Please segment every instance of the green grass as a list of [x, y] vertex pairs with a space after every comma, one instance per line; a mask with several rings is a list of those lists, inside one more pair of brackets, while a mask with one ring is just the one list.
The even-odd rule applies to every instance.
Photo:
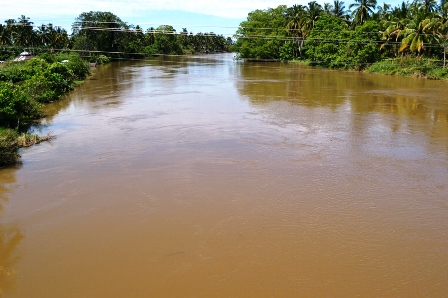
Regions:
[[373, 73], [378, 73], [390, 75], [408, 76], [417, 77], [425, 77], [431, 79], [448, 79], [448, 68], [443, 68], [440, 64], [440, 62], [431, 59], [418, 57], [404, 56], [399, 58], [380, 61], [373, 64], [365, 70], [368, 72]]

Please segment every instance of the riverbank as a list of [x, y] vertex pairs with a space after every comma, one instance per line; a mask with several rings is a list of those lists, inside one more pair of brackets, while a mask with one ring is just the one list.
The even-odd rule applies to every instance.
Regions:
[[[436, 80], [444, 80], [448, 79], [448, 68], [441, 66], [440, 61], [419, 57], [404, 56], [394, 59], [389, 59], [378, 61], [360, 70], [369, 73], [374, 73], [388, 75], [393, 75], [409, 77], [418, 77]], [[289, 63], [301, 65], [314, 66], [325, 68], [329, 68], [322, 65], [317, 65], [309, 60], [291, 60]], [[359, 71], [361, 67], [357, 66], [354, 68], [341, 68], [339, 69], [351, 70], [355, 70]]]
[[52, 137], [42, 137], [35, 135], [25, 134], [34, 121], [40, 119], [43, 115], [41, 111], [42, 105], [60, 99], [62, 95], [71, 90], [90, 73], [88, 62], [83, 60], [78, 54], [68, 53], [48, 54], [50, 53], [22, 62], [9, 62], [2, 65], [0, 69], [0, 167], [15, 164], [20, 156], [17, 151], [21, 147], [47, 140]]
[[415, 77], [420, 77], [437, 80], [448, 79], [448, 68], [441, 66], [439, 61], [434, 60], [426, 58], [404, 56], [399, 58], [383, 60], [375, 63], [365, 69], [366, 72], [373, 73], [377, 73], [389, 75], [393, 75]]

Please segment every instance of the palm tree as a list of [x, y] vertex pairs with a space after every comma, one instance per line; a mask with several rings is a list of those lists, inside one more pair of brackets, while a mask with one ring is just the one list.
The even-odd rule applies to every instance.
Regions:
[[427, 12], [435, 12], [437, 8], [437, 4], [436, 0], [422, 0], [424, 1], [420, 4], [426, 9]]
[[448, 30], [448, 21], [447, 17], [439, 16], [435, 24], [434, 28], [434, 32], [437, 36], [439, 40], [443, 41], [443, 66], [445, 69], [446, 65], [446, 50], [447, 46]]
[[328, 15], [332, 15], [333, 5], [329, 3], [324, 3], [324, 13]]
[[11, 36], [9, 28], [5, 25], [0, 24], [0, 45], [10, 45], [11, 43]]
[[308, 7], [305, 7], [306, 12], [305, 17], [306, 17], [304, 25], [307, 31], [311, 31], [314, 27], [315, 22], [316, 22], [319, 17], [323, 12], [323, 10], [322, 6], [315, 1], [313, 1], [308, 3]]
[[355, 8], [356, 9], [352, 12], [353, 22], [354, 25], [361, 25], [367, 20], [368, 20], [376, 7], [377, 1], [375, 0], [355, 0], [355, 3], [350, 4], [349, 9]]
[[57, 27], [51, 27], [52, 29], [50, 35], [49, 41], [49, 45], [51, 48], [62, 49], [66, 47], [69, 41], [69, 37], [68, 36], [67, 31], [59, 26], [55, 26]]
[[401, 44], [399, 50], [401, 52], [408, 50], [411, 52], [417, 52], [420, 56], [425, 50], [425, 46], [435, 41], [436, 37], [433, 33], [437, 25], [438, 18], [433, 18], [424, 10], [419, 10], [415, 16], [397, 36], [397, 40], [401, 40]]
[[339, 0], [334, 0], [333, 7], [331, 14], [339, 18], [342, 18], [347, 20], [349, 17], [349, 15], [350, 11], [345, 10], [344, 2]]
[[448, 0], [441, 0], [440, 3], [438, 11], [441, 16], [442, 17], [446, 19], [447, 17], [448, 19]]
[[300, 57], [302, 57], [302, 49], [305, 38], [303, 30], [302, 30], [305, 18], [306, 12], [305, 7], [301, 5], [293, 5], [292, 7], [288, 8], [287, 13], [287, 24], [286, 29], [296, 40], [299, 52]]
[[410, 10], [410, 6], [408, 2], [405, 2], [403, 1], [400, 6], [397, 6], [393, 8], [391, 14], [393, 18], [400, 19], [404, 19], [409, 18]]
[[13, 33], [14, 44], [17, 45], [21, 46], [26, 47], [30, 46], [34, 41], [35, 37], [35, 33], [33, 29], [33, 22], [29, 22], [30, 18], [26, 17], [22, 15], [15, 24], [15, 29], [17, 29]]
[[36, 38], [38, 45], [43, 46], [47, 46], [49, 41], [49, 27], [52, 24], [49, 24], [49, 26], [43, 24], [40, 27], [39, 25], [36, 35], [37, 35]]
[[376, 14], [380, 20], [385, 21], [389, 20], [390, 18], [390, 13], [391, 13], [390, 9], [391, 5], [389, 4], [383, 3], [383, 6], [378, 5], [377, 8], [378, 12]]

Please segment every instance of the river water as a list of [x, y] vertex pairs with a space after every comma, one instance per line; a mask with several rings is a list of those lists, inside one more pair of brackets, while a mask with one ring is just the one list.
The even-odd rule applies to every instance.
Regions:
[[0, 288], [4, 297], [441, 297], [448, 294], [448, 100], [446, 82], [320, 69], [280, 63], [254, 63], [233, 61], [231, 54], [191, 57], [167, 57], [142, 61], [120, 62], [98, 67], [94, 75], [64, 99], [47, 107], [48, 116], [37, 130], [42, 133], [53, 132], [57, 139], [21, 151], [23, 165], [0, 170]]

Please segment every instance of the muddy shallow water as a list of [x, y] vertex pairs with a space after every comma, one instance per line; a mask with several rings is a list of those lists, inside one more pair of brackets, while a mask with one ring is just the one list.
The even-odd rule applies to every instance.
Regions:
[[0, 288], [5, 297], [395, 297], [442, 297], [448, 293], [448, 108], [447, 82], [318, 69], [278, 63], [246, 63], [233, 61], [231, 54], [194, 57], [175, 57], [109, 64], [98, 68], [95, 75], [61, 101], [47, 107], [48, 117], [38, 129], [42, 133], [52, 132], [58, 139], [21, 151], [23, 165], [0, 171]]

